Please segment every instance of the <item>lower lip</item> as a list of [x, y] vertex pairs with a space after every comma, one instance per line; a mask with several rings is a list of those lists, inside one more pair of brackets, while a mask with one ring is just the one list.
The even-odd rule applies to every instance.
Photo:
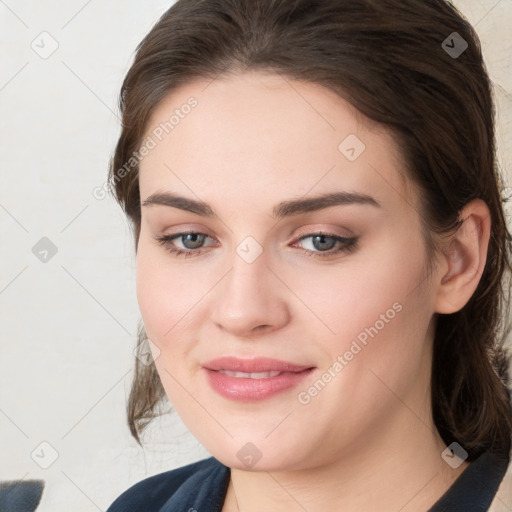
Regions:
[[226, 398], [237, 401], [257, 401], [269, 398], [285, 390], [295, 387], [315, 369], [311, 368], [300, 372], [285, 372], [277, 376], [273, 377], [257, 379], [249, 378], [240, 378], [227, 375], [213, 370], [205, 369], [207, 379], [210, 385], [217, 393]]

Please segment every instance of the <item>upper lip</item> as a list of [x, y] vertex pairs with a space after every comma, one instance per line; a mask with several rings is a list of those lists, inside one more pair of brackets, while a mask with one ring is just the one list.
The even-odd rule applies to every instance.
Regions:
[[247, 373], [266, 372], [270, 371], [291, 372], [299, 372], [313, 367], [306, 365], [298, 365], [288, 362], [275, 359], [262, 357], [250, 359], [242, 359], [234, 357], [220, 357], [202, 364], [203, 367], [210, 370], [220, 370], [235, 371]]

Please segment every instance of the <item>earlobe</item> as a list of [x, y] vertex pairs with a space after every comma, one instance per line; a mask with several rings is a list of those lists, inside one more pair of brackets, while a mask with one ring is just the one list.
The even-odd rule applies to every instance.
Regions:
[[458, 230], [452, 235], [441, 256], [443, 263], [443, 272], [439, 276], [439, 281], [435, 306], [435, 312], [445, 314], [449, 314], [460, 311], [470, 299], [477, 287], [485, 266], [489, 241], [491, 224], [489, 210], [485, 202], [480, 199], [474, 199], [464, 207], [460, 213], [460, 217], [463, 221]]

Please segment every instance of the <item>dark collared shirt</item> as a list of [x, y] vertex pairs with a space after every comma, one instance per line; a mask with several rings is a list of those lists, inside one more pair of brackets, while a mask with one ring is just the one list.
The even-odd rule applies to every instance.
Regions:
[[[230, 469], [212, 457], [150, 477], [134, 485], [118, 497], [106, 511], [110, 512], [221, 512], [230, 479]], [[484, 453], [469, 465], [454, 483], [428, 512], [483, 512], [488, 511], [507, 469], [509, 461], [488, 453]]]

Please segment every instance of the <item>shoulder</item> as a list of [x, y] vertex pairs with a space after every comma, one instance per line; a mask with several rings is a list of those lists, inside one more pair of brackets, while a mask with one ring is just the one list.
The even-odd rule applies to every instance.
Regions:
[[503, 479], [496, 495], [488, 512], [506, 512], [512, 510], [512, 461], [508, 467], [505, 475]]
[[213, 457], [211, 457], [184, 466], [149, 477], [135, 484], [122, 493], [110, 506], [106, 512], [116, 512], [157, 511], [183, 486], [187, 484], [189, 480], [193, 479], [203, 482], [211, 475], [220, 471], [218, 470], [227, 469], [222, 464]]

